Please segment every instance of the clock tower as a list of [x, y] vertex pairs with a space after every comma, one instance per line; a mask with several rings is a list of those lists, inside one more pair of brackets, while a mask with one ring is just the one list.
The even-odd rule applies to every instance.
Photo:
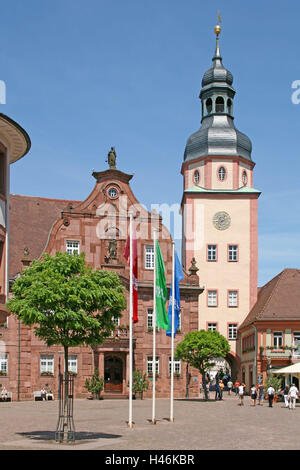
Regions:
[[232, 86], [233, 76], [223, 65], [219, 45], [220, 25], [215, 26], [216, 39], [216, 48], [211, 67], [203, 76], [200, 97], [202, 108], [201, 127], [187, 139], [182, 168], [183, 182], [182, 214], [183, 224], [182, 256], [184, 268], [189, 267], [193, 258], [195, 258], [206, 291], [199, 297], [199, 306], [198, 329], [217, 330], [228, 339], [231, 349], [228, 359], [233, 377], [237, 371], [239, 359], [236, 349], [237, 328], [249, 312], [257, 298], [258, 248], [257, 207], [260, 192], [253, 187], [253, 170], [255, 165], [251, 156], [252, 147], [250, 139], [234, 126], [234, 103], [235, 91]]

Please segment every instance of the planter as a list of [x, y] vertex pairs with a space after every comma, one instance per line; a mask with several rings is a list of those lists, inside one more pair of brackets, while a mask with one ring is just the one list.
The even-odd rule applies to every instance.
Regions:
[[135, 399], [141, 399], [142, 401], [143, 397], [143, 392], [135, 392], [134, 396], [135, 394]]

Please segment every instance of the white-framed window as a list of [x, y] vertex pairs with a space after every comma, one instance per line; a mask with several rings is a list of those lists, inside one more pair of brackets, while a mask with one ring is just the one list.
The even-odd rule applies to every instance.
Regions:
[[207, 260], [210, 261], [216, 261], [217, 259], [217, 245], [207, 245]]
[[238, 307], [238, 291], [236, 290], [231, 290], [229, 291], [228, 292], [228, 306], [231, 307]]
[[217, 323], [208, 323], [207, 328], [208, 331], [217, 331]]
[[226, 176], [226, 171], [224, 167], [222, 166], [221, 166], [218, 171], [218, 176], [221, 181], [225, 181], [224, 180]]
[[0, 371], [5, 375], [7, 375], [8, 371], [8, 358], [6, 353], [0, 353]]
[[208, 290], [207, 297], [207, 306], [210, 307], [216, 307], [218, 302], [217, 290]]
[[153, 309], [151, 308], [152, 309], [147, 309], [147, 327], [148, 329], [153, 328]]
[[40, 357], [40, 373], [46, 372], [54, 374], [54, 356], [52, 355], [44, 355]]
[[[148, 356], [147, 359], [147, 374], [149, 375], [153, 375], [153, 356]], [[159, 358], [160, 357], [156, 356], [155, 366], [156, 370], [156, 374], [159, 374]]]
[[242, 181], [244, 186], [247, 185], [248, 178], [247, 174], [248, 173], [244, 170], [242, 174]]
[[238, 324], [233, 323], [228, 325], [228, 338], [229, 340], [233, 340], [237, 339], [237, 332]]
[[300, 356], [300, 332], [294, 332], [293, 335], [293, 345], [295, 348], [293, 354], [295, 356]]
[[228, 261], [238, 261], [238, 245], [228, 245]]
[[[181, 361], [178, 359], [174, 358], [173, 363], [173, 372], [174, 374], [179, 375], [181, 374]], [[171, 374], [171, 368], [172, 364], [171, 357], [169, 357], [169, 368], [168, 370], [170, 376]]]
[[66, 253], [75, 255], [73, 254], [79, 255], [80, 253], [80, 243], [79, 241], [71, 240], [66, 240]]
[[112, 317], [112, 321], [115, 325], [116, 327], [119, 326], [120, 326], [120, 319], [119, 317], [115, 318], [116, 317]]
[[278, 348], [282, 347], [283, 343], [283, 333], [281, 332], [273, 332], [273, 346]]
[[70, 355], [68, 358], [68, 368], [69, 372], [72, 372], [77, 374], [78, 370], [77, 361], [77, 356], [75, 355]]
[[146, 246], [145, 249], [145, 268], [148, 269], [154, 269], [154, 246]]

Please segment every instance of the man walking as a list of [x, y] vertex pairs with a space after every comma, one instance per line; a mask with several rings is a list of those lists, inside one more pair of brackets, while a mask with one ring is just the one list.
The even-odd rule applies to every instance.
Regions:
[[297, 397], [299, 393], [298, 389], [297, 388], [294, 383], [293, 383], [289, 390], [289, 398], [290, 396], [289, 403], [289, 409], [295, 409], [296, 401]]
[[219, 399], [220, 397], [220, 387], [218, 382], [216, 382], [215, 387], [215, 400]]
[[273, 406], [273, 402], [275, 391], [275, 389], [270, 385], [268, 389], [267, 390], [268, 397], [269, 403], [269, 407], [272, 407]]

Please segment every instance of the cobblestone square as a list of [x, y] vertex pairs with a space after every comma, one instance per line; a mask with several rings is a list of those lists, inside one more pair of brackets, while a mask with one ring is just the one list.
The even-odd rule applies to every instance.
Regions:
[[237, 397], [225, 395], [223, 401], [213, 401], [205, 402], [200, 399], [174, 400], [174, 423], [169, 422], [169, 407], [170, 403], [168, 399], [157, 399], [156, 404], [157, 425], [151, 424], [152, 410], [152, 399], [133, 400], [133, 411], [134, 429], [129, 429], [127, 425], [128, 415], [128, 400], [74, 400], [74, 420], [76, 432], [76, 442], [72, 444], [56, 444], [55, 433], [58, 415], [58, 401], [0, 403], [1, 426], [0, 431], [0, 450], [7, 450], [121, 450], [213, 450], [277, 450], [300, 449], [299, 429], [300, 405], [297, 405], [295, 410], [286, 409], [283, 402], [273, 404], [273, 408], [269, 408], [267, 401], [261, 406], [253, 407], [249, 397], [245, 397], [245, 405], [240, 407]]

